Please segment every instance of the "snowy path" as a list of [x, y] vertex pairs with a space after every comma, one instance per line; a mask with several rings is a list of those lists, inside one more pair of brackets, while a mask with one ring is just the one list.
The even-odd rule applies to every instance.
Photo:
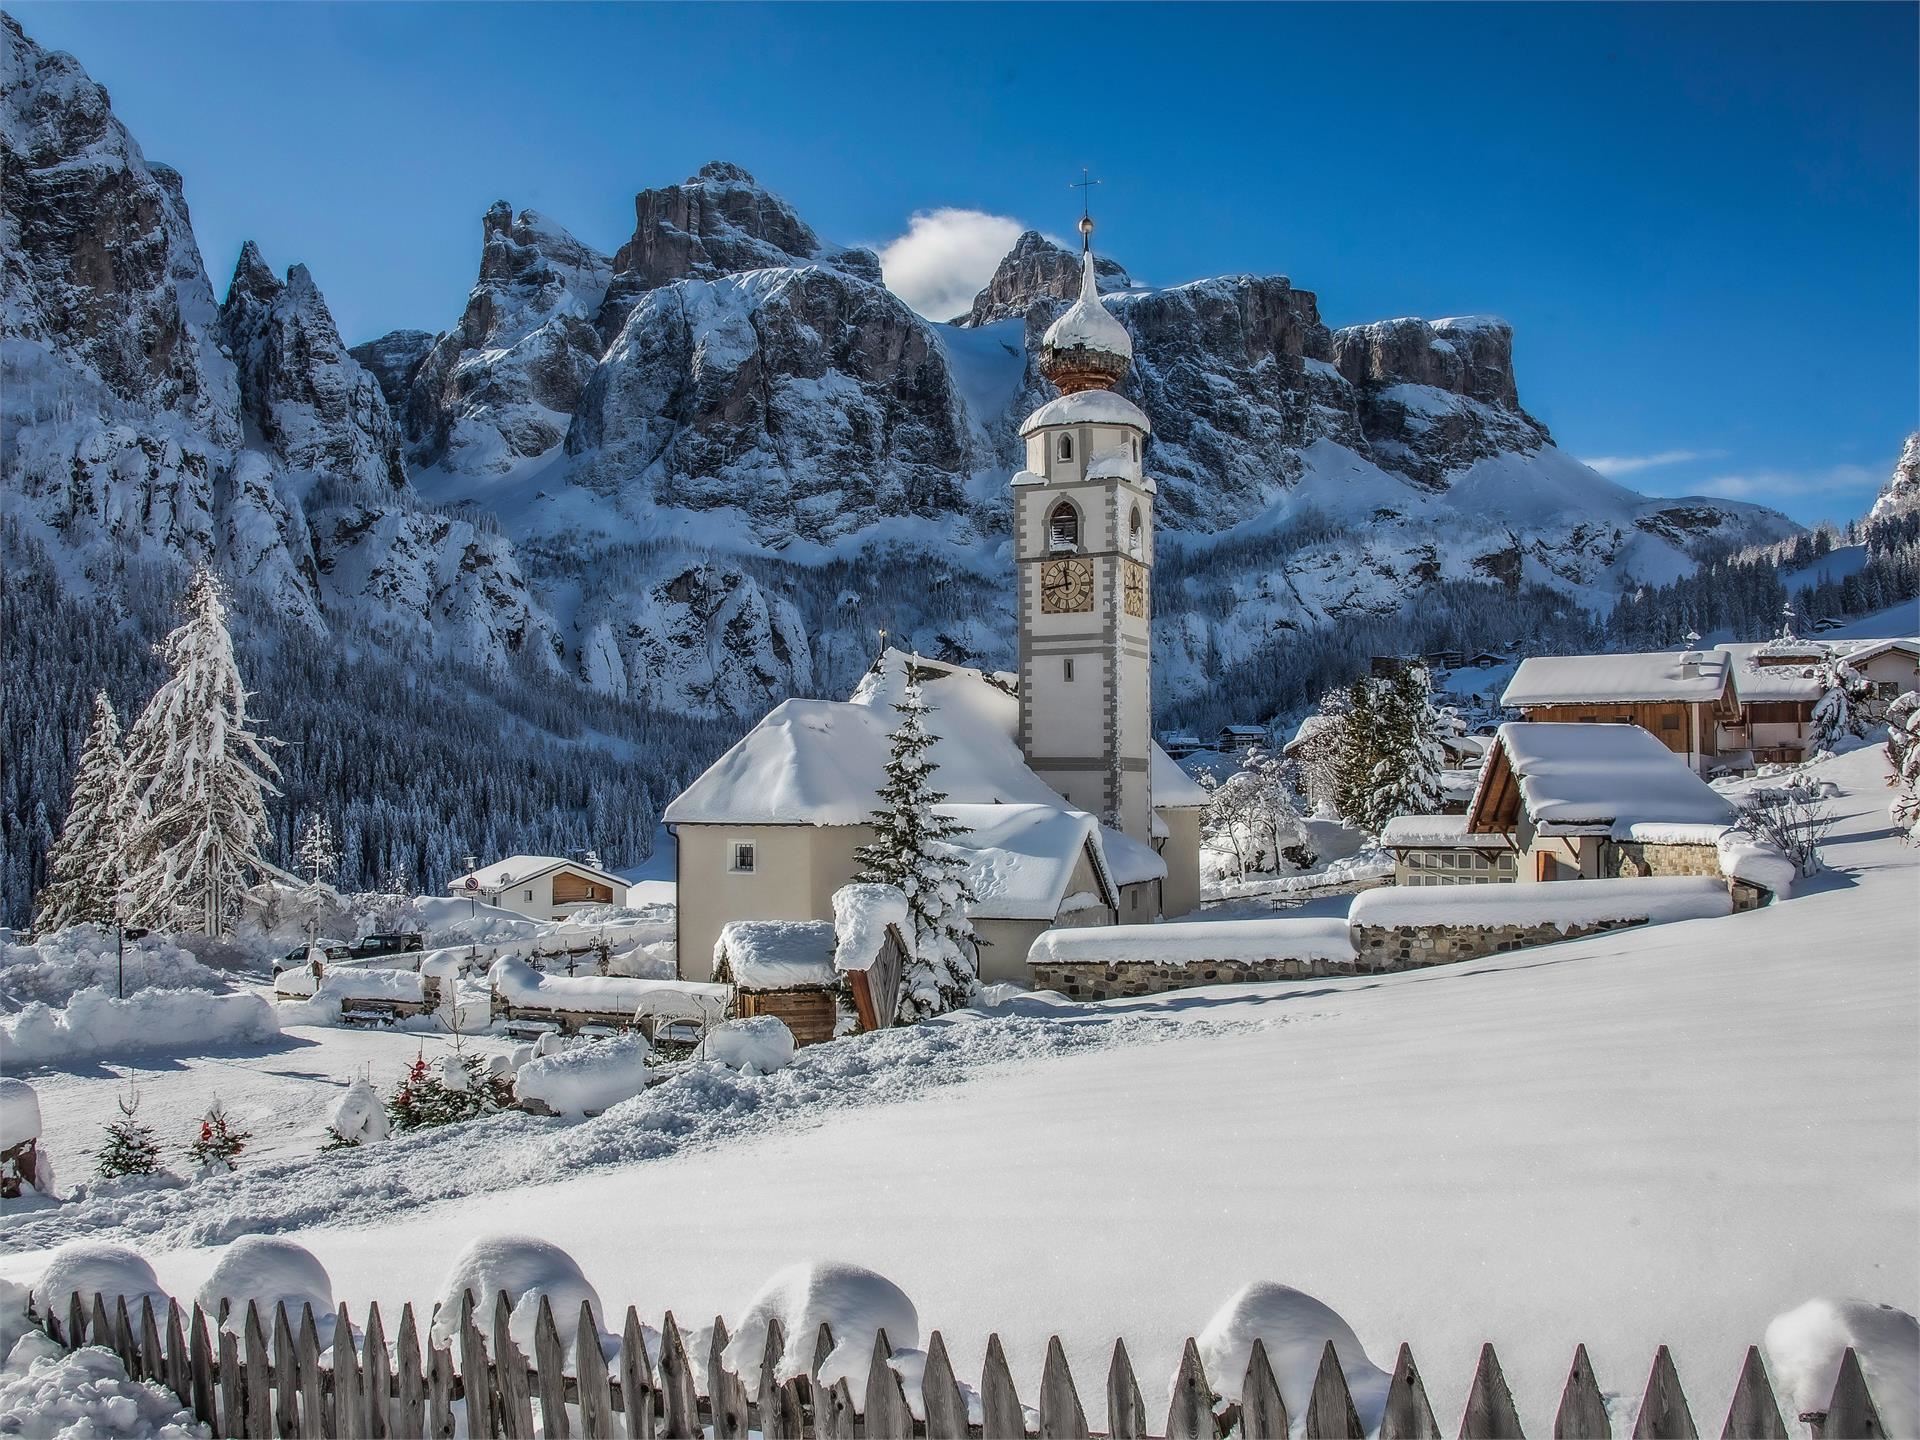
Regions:
[[[944, 1026], [821, 1051], [768, 1081], [714, 1081], [701, 1110], [662, 1111], [654, 1097], [573, 1128], [518, 1118], [436, 1137], [337, 1166], [259, 1167], [224, 1187], [0, 1232], [8, 1248], [46, 1244], [94, 1219], [159, 1251], [268, 1226], [297, 1225], [355, 1304], [430, 1296], [465, 1240], [481, 1229], [529, 1230], [567, 1245], [608, 1300], [688, 1315], [733, 1314], [767, 1274], [795, 1258], [853, 1258], [900, 1282], [969, 1369], [997, 1328], [1024, 1386], [1034, 1381], [1047, 1334], [1058, 1331], [1082, 1380], [1103, 1375], [1112, 1335], [1123, 1332], [1149, 1390], [1219, 1303], [1249, 1278], [1279, 1279], [1314, 1292], [1350, 1320], [1379, 1363], [1410, 1339], [1445, 1427], [1458, 1416], [1480, 1341], [1495, 1341], [1529, 1427], [1546, 1432], [1575, 1341], [1587, 1343], [1602, 1382], [1637, 1399], [1655, 1345], [1670, 1342], [1699, 1425], [1717, 1429], [1743, 1352], [1773, 1316], [1814, 1295], [1851, 1295], [1920, 1310], [1920, 951], [1914, 922], [1920, 854], [1892, 838], [1874, 750], [1823, 766], [1849, 790], [1828, 856], [1838, 871], [1804, 896], [1754, 914], [1677, 924], [1412, 974], [1188, 992], [1176, 1000]], [[212, 1265], [208, 1251], [176, 1248], [154, 1258], [165, 1283], [190, 1292]], [[39, 1257], [12, 1255], [0, 1273], [31, 1274]], [[512, 1187], [473, 1194], [475, 1172]], [[892, 1044], [912, 1065], [878, 1066]]]

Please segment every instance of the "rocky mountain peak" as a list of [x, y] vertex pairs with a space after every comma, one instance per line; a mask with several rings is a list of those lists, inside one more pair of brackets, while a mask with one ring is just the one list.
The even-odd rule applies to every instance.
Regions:
[[[1070, 302], [1080, 289], [1080, 255], [1053, 241], [1034, 229], [1020, 235], [966, 315], [955, 318], [954, 324], [973, 327], [1011, 318], [1023, 318], [1036, 301], [1043, 299]], [[1095, 254], [1095, 268], [1098, 287], [1103, 293], [1130, 288], [1133, 282], [1123, 267], [1113, 260]]]
[[758, 188], [758, 183], [752, 175], [742, 167], [723, 161], [710, 161], [688, 179], [687, 184], [714, 183], [719, 184], [732, 183]]
[[250, 239], [244, 242], [230, 282], [228, 296], [222, 312], [238, 304], [251, 303], [269, 305], [278, 297], [284, 286], [265, 261], [255, 242]]
[[1920, 508], [1920, 430], [1908, 435], [1893, 471], [1868, 515], [1869, 522], [1889, 519]]

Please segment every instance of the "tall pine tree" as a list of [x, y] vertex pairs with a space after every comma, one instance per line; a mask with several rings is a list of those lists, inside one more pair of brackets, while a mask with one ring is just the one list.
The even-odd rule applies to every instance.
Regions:
[[238, 672], [219, 582], [204, 568], [192, 577], [183, 604], [186, 619], [158, 647], [170, 674], [136, 721], [128, 745], [128, 771], [140, 797], [140, 818], [128, 855], [127, 876], [133, 918], [154, 929], [223, 935], [251, 872], [265, 866], [260, 851], [269, 834], [265, 803], [279, 770], [265, 750], [266, 739], [250, 728], [246, 692]]
[[879, 805], [868, 821], [876, 832], [873, 841], [856, 850], [860, 881], [893, 885], [905, 895], [915, 929], [914, 956], [903, 977], [897, 1017], [908, 1022], [965, 1005], [977, 983], [976, 948], [979, 942], [964, 909], [974, 898], [965, 880], [966, 863], [950, 842], [963, 831], [957, 822], [933, 809], [947, 797], [930, 783], [937, 766], [926, 754], [935, 741], [925, 722], [929, 710], [912, 664], [907, 662], [905, 694], [894, 708], [901, 718], [891, 737], [891, 751]]
[[107, 926], [114, 920], [114, 900], [122, 879], [125, 848], [131, 838], [134, 811], [119, 723], [105, 691], [95, 694], [93, 723], [77, 765], [69, 807], [60, 837], [47, 856], [50, 879], [39, 897], [33, 928], [43, 935], [81, 922]]
[[1389, 680], [1376, 683], [1384, 719], [1382, 730], [1384, 745], [1374, 764], [1366, 814], [1367, 828], [1377, 833], [1397, 815], [1437, 813], [1445, 799], [1440, 777], [1445, 765], [1441, 718], [1431, 704], [1427, 674], [1423, 667], [1405, 666]]

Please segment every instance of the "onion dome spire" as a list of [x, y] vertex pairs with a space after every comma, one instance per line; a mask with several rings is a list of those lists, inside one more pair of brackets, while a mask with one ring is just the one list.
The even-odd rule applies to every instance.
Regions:
[[1130, 336], [1124, 326], [1109, 312], [1099, 297], [1091, 241], [1093, 226], [1090, 216], [1083, 215], [1079, 225], [1083, 240], [1081, 287], [1078, 298], [1056, 319], [1043, 336], [1038, 365], [1045, 378], [1064, 394], [1093, 389], [1111, 388], [1120, 382], [1130, 366], [1132, 351]]

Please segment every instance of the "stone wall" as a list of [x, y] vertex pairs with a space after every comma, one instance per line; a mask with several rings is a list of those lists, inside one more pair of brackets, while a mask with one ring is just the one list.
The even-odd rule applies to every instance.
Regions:
[[1646, 924], [1643, 918], [1563, 926], [1557, 923], [1480, 925], [1352, 926], [1351, 935], [1363, 969], [1371, 972], [1413, 969], [1471, 959]]
[[[1633, 878], [1656, 876], [1722, 876], [1718, 846], [1710, 844], [1654, 844], [1632, 841], [1609, 841], [1604, 844], [1601, 859], [1602, 873], [1610, 877]], [[1763, 889], [1746, 881], [1735, 879], [1728, 882], [1735, 913], [1756, 909], [1766, 903], [1769, 894]]]
[[1100, 1000], [1143, 996], [1206, 985], [1350, 975], [1374, 968], [1348, 960], [1278, 958], [1258, 961], [1221, 960], [1182, 964], [1138, 961], [1092, 962], [1043, 962], [1030, 965], [1030, 983], [1035, 989], [1054, 990], [1077, 1000]]

